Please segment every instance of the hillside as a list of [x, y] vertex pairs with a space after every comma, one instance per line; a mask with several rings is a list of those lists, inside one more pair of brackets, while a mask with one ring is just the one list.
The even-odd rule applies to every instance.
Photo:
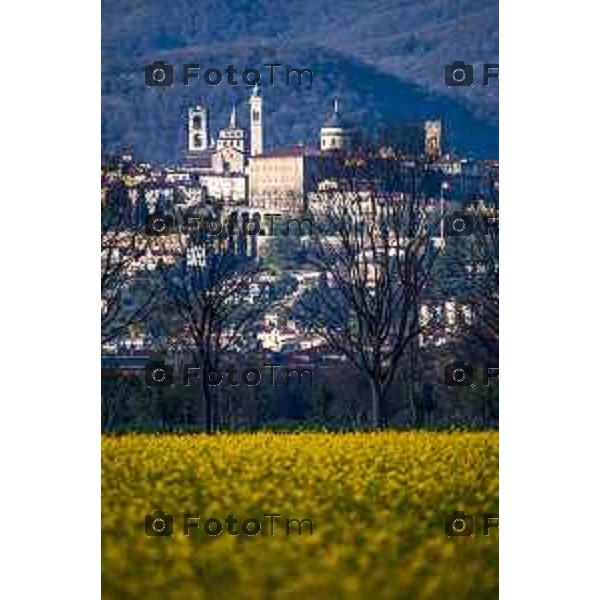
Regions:
[[419, 2], [412, 0], [366, 2], [342, 0], [333, 6], [295, 0], [287, 2], [234, 0], [227, 3], [152, 0], [146, 1], [103, 0], [102, 132], [105, 151], [131, 144], [139, 157], [173, 163], [183, 157], [186, 107], [200, 97], [210, 105], [213, 130], [224, 125], [232, 102], [242, 103], [248, 92], [244, 85], [234, 88], [225, 83], [213, 89], [198, 80], [186, 88], [179, 82], [171, 89], [146, 88], [143, 78], [143, 66], [159, 58], [178, 65], [185, 62], [198, 62], [204, 68], [215, 67], [223, 69], [230, 63], [240, 70], [269, 62], [314, 69], [314, 88], [285, 87], [284, 83], [263, 89], [266, 146], [301, 142], [315, 144], [317, 131], [330, 110], [330, 99], [339, 94], [344, 114], [370, 131], [382, 122], [413, 121], [436, 115], [443, 117], [446, 127], [446, 146], [471, 155], [498, 157], [498, 87], [448, 88], [444, 82], [444, 65], [459, 58], [476, 64], [497, 59], [497, 2], [488, 0], [476, 3], [472, 0]]

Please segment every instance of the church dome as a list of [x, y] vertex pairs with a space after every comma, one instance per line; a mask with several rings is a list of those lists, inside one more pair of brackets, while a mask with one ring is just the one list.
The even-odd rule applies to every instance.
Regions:
[[342, 118], [339, 112], [337, 99], [335, 99], [333, 112], [326, 121], [321, 129], [320, 136], [320, 149], [324, 152], [346, 150], [352, 147], [355, 135], [354, 127]]
[[346, 120], [340, 115], [338, 107], [338, 102], [336, 98], [334, 101], [334, 109], [332, 114], [328, 117], [323, 126], [323, 128], [352, 129], [352, 124]]
[[340, 114], [335, 111], [325, 122], [323, 126], [325, 128], [350, 128], [353, 126], [349, 122], [342, 118]]

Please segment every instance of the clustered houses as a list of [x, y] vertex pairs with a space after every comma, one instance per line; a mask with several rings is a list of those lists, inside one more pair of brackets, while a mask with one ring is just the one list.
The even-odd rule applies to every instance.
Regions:
[[260, 330], [257, 335], [260, 349], [276, 353], [283, 353], [313, 351], [323, 346], [323, 340], [315, 335], [308, 335], [305, 331], [301, 329], [296, 321], [292, 320], [288, 320], [281, 325], [277, 322], [268, 321], [260, 324]]
[[[208, 107], [199, 104], [188, 109], [186, 161], [181, 166], [158, 168], [134, 161], [131, 152], [126, 152], [117, 160], [104, 162], [102, 170], [102, 198], [104, 203], [108, 189], [118, 186], [136, 208], [138, 227], [153, 212], [215, 206], [218, 215], [233, 213], [262, 217], [266, 214], [301, 215], [309, 209], [314, 216], [329, 210], [332, 202], [357, 202], [370, 205], [373, 193], [383, 193], [401, 203], [418, 186], [425, 191], [433, 210], [439, 210], [439, 197], [445, 193], [448, 200], [475, 196], [498, 199], [498, 162], [466, 161], [442, 154], [442, 122], [436, 119], [426, 121], [421, 131], [421, 156], [407, 156], [388, 146], [364, 151], [357, 146], [358, 130], [341, 115], [337, 98], [321, 129], [319, 149], [301, 145], [285, 148], [265, 149], [263, 133], [263, 100], [256, 87], [249, 99], [249, 132], [239, 125], [236, 106], [232, 107], [228, 125], [212, 136]], [[247, 341], [250, 347], [276, 352], [298, 352], [316, 350], [323, 341], [309, 335], [294, 321], [284, 316], [302, 293], [319, 284], [320, 273], [298, 269], [287, 273], [297, 280], [295, 290], [260, 323], [254, 340]], [[453, 298], [424, 300], [419, 312], [423, 322], [435, 320], [440, 327], [420, 339], [422, 345], [442, 345], [451, 340], [460, 321], [469, 322], [472, 316], [467, 305]], [[160, 236], [153, 239], [142, 236], [133, 243], [144, 245], [127, 267], [131, 273], [154, 270], [159, 262], [173, 263], [181, 241], [173, 236]], [[145, 333], [130, 332], [131, 337], [104, 349], [109, 352], [142, 350], [152, 344]], [[268, 244], [268, 235], [237, 243], [237, 249], [259, 258]], [[202, 268], [205, 260], [201, 247], [187, 247], [187, 260], [190, 266]], [[133, 246], [128, 233], [111, 252], [126, 251]], [[253, 303], [251, 289], [247, 301]]]
[[324, 345], [323, 339], [306, 331], [294, 319], [286, 318], [281, 315], [288, 313], [298, 299], [314, 286], [319, 284], [322, 276], [318, 270], [300, 269], [288, 272], [297, 284], [289, 295], [269, 312], [265, 314], [259, 325], [257, 339], [260, 349], [278, 353], [301, 352], [308, 352], [317, 350]]

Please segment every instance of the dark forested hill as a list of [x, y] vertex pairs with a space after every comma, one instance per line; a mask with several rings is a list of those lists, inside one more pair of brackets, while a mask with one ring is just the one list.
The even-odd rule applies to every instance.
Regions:
[[143, 77], [143, 66], [159, 58], [176, 65], [196, 61], [205, 69], [213, 66], [222, 70], [231, 63], [240, 71], [274, 61], [292, 67], [311, 68], [315, 74], [313, 88], [286, 86], [282, 80], [264, 88], [265, 146], [316, 141], [317, 132], [330, 110], [332, 96], [340, 95], [344, 115], [371, 131], [382, 122], [416, 121], [433, 115], [444, 118], [446, 147], [471, 155], [498, 157], [498, 86], [482, 87], [479, 75], [475, 88], [447, 88], [444, 82], [444, 64], [461, 59], [477, 65], [498, 60], [498, 0], [340, 0], [334, 4], [305, 0], [232, 0], [225, 2], [198, 0], [103, 0], [102, 128], [104, 149], [108, 151], [130, 144], [138, 157], [175, 163], [184, 153], [185, 107], [200, 98], [209, 105], [214, 129], [225, 124], [232, 101], [240, 107], [248, 93], [246, 86], [232, 87], [225, 82], [213, 88], [197, 80], [185, 88], [178, 79], [174, 88], [146, 88]]

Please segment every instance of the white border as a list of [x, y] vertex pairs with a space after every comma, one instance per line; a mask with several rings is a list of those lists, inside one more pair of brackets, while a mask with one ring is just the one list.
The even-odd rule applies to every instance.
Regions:
[[502, 377], [500, 404], [501, 598], [506, 600], [542, 598], [597, 598], [597, 551], [593, 521], [594, 501], [598, 496], [598, 387], [595, 381], [598, 339], [598, 231], [600, 196], [597, 189], [598, 157], [598, 102], [593, 60], [597, 55], [597, 6], [586, 2], [555, 3], [539, 2], [519, 3], [503, 0], [500, 7], [501, 59], [500, 142], [502, 225], [501, 248], [501, 313], [500, 358]]
[[[98, 265], [100, 128], [100, 3], [71, 2], [13, 3], [2, 7], [0, 39], [4, 59], [1, 125], [4, 225], [0, 239], [2, 254], [2, 361], [4, 372], [0, 446], [2, 460], [3, 586], [7, 597], [42, 598], [58, 593], [63, 600], [100, 597], [100, 529], [98, 303]], [[594, 513], [597, 485], [598, 392], [595, 383], [598, 332], [597, 264], [598, 183], [598, 99], [593, 70], [597, 47], [597, 14], [583, 14], [578, 7], [595, 8], [592, 3], [517, 3], [501, 2], [501, 132], [502, 196], [501, 345], [502, 379], [501, 410], [501, 597], [510, 600], [522, 598], [592, 598], [597, 594]]]
[[1, 551], [3, 597], [12, 598], [58, 598], [78, 600], [100, 598], [100, 421], [99, 302], [100, 28], [100, 2], [67, 2], [5, 3], [0, 10], [0, 43], [2, 48], [4, 81], [0, 117], [0, 143], [2, 147], [2, 198], [5, 222], [0, 235], [2, 267], [0, 344], [3, 370], [0, 452], [2, 463], [0, 510], [4, 514]]

